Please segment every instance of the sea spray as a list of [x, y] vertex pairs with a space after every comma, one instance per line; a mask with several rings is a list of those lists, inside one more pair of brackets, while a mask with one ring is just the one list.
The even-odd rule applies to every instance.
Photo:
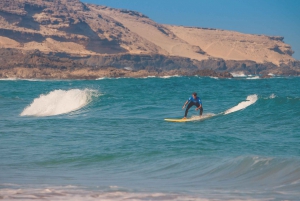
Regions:
[[239, 71], [237, 72], [231, 72], [232, 76], [236, 78], [236, 77], [239, 78], [243, 78], [248, 76], [243, 73], [245, 72], [241, 72]]
[[260, 79], [260, 77], [259, 76], [255, 76], [253, 77], [248, 77], [245, 79], [252, 80]]
[[244, 101], [240, 103], [234, 107], [231, 108], [224, 112], [224, 114], [228, 114], [231, 113], [244, 109], [249, 106], [253, 104], [257, 101], [258, 98], [256, 94], [252, 95], [249, 95], [246, 100], [247, 101]]
[[269, 98], [272, 99], [276, 98], [277, 97], [274, 93], [270, 95]]
[[55, 90], [45, 95], [43, 94], [39, 97], [35, 99], [28, 107], [26, 107], [20, 115], [23, 116], [51, 116], [69, 113], [70, 112], [75, 111], [85, 106], [90, 102], [92, 97], [99, 95], [98, 91], [89, 89], [79, 90], [81, 89], [73, 89], [69, 90]]

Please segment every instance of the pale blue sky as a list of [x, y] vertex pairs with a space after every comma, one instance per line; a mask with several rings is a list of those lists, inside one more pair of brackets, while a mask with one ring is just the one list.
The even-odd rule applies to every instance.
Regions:
[[109, 6], [115, 8], [123, 8], [138, 11], [146, 15], [153, 20], [159, 23], [166, 24], [203, 27], [238, 31], [243, 33], [262, 34], [276, 36], [283, 36], [286, 43], [291, 45], [293, 50], [295, 51], [293, 57], [300, 61], [300, 0], [80, 0], [83, 2]]

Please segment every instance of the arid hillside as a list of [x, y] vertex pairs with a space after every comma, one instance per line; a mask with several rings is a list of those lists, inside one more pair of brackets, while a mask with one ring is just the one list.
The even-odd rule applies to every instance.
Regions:
[[[129, 62], [123, 64], [121, 60], [109, 59], [116, 63], [108, 63], [106, 58], [118, 58], [122, 55], [129, 55], [130, 58], [135, 57], [135, 63], [130, 62], [132, 68], [141, 69], [163, 67], [167, 60], [174, 63], [173, 58], [185, 60], [189, 58], [189, 66], [194, 66], [190, 69], [202, 69], [209, 68], [221, 71], [232, 71], [231, 66], [225, 64], [235, 61], [235, 66], [244, 67], [238, 70], [247, 71], [248, 63], [260, 65], [272, 66], [272, 72], [274, 72], [274, 66], [277, 66], [276, 72], [280, 74], [280, 67], [293, 65], [292, 70], [298, 72], [298, 64], [292, 56], [293, 52], [290, 45], [283, 43], [283, 37], [245, 34], [232, 31], [192, 27], [177, 26], [158, 24], [143, 14], [135, 11], [116, 9], [103, 6], [82, 3], [78, 0], [0, 0], [0, 47], [2, 54], [15, 58], [8, 52], [20, 51], [25, 55], [39, 50], [44, 55], [52, 55], [73, 60], [80, 67], [87, 65], [95, 67], [109, 66], [121, 68], [126, 66]], [[145, 55], [161, 55], [164, 59], [163, 63], [148, 61], [140, 65], [142, 59], [136, 59], [142, 55], [145, 59]], [[222, 61], [226, 66], [205, 66], [200, 63], [208, 64]], [[26, 61], [19, 61], [17, 65], [27, 67]], [[178, 69], [178, 66], [174, 67], [168, 63], [168, 69]], [[6, 68], [4, 61], [0, 68]], [[154, 56], [149, 56], [150, 60]], [[104, 59], [106, 63], [101, 63]]]

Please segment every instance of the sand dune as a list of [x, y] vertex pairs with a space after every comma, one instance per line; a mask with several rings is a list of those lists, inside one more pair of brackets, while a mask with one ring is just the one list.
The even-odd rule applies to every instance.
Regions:
[[208, 29], [194, 28], [174, 26], [167, 26], [175, 35], [188, 42], [200, 46], [208, 54], [214, 57], [222, 58], [226, 60], [251, 60], [256, 61], [260, 63], [267, 62], [271, 62], [277, 64], [281, 61], [286, 62], [290, 60], [294, 60], [290, 54], [291, 47], [283, 42], [280, 37], [272, 37], [261, 35], [244, 34], [242, 33], [231, 31], [212, 29]]
[[158, 24], [148, 18], [143, 18], [135, 16], [129, 15], [126, 13], [120, 12], [120, 10], [114, 9], [104, 9], [99, 12], [110, 16], [115, 20], [120, 22], [130, 30], [130, 31], [135, 33], [141, 37], [144, 38], [159, 47], [160, 47], [160, 51], [157, 53], [164, 54], [175, 56], [179, 56], [186, 57], [199, 60], [207, 59], [209, 56], [196, 52], [201, 49], [195, 45], [191, 44], [184, 40], [178, 37], [171, 31], [167, 27], [163, 25]]

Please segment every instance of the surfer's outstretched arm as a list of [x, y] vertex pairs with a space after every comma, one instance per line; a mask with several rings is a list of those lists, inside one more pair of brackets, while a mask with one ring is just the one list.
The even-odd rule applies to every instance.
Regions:
[[187, 100], [184, 104], [182, 108], [183, 110], [185, 108], [189, 101]]

